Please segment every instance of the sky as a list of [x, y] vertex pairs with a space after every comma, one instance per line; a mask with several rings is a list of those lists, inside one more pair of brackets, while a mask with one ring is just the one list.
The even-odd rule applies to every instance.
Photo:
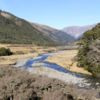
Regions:
[[21, 18], [28, 20], [28, 21], [37, 23], [51, 26], [52, 27], [59, 29], [61, 29], [68, 26], [79, 26], [95, 24], [99, 22], [100, 22], [100, 0], [0, 0], [0, 9], [11, 13]]

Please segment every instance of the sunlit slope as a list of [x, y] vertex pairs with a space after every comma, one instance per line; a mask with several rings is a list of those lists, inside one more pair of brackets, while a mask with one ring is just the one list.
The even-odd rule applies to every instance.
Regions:
[[0, 43], [4, 43], [19, 44], [32, 44], [46, 46], [56, 45], [56, 43], [52, 40], [48, 38], [47, 37], [42, 35], [43, 33], [34, 27], [28, 22], [11, 14], [6, 12], [0, 11]]

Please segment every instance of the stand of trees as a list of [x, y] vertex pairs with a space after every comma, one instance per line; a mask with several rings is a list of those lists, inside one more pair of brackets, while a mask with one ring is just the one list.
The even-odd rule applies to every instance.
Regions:
[[92, 73], [93, 78], [99, 82], [100, 82], [100, 25], [99, 23], [96, 27], [91, 30], [88, 31], [84, 33], [83, 37], [81, 38], [80, 39], [80, 45], [78, 55], [78, 65], [81, 67], [83, 67], [87, 70]]

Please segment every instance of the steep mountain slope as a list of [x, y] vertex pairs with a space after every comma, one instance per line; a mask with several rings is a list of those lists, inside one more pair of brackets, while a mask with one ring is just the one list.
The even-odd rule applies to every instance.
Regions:
[[78, 55], [79, 59], [79, 65], [83, 67], [92, 73], [94, 78], [98, 78], [99, 83], [100, 81], [100, 22], [97, 26], [96, 24], [96, 28], [95, 26], [93, 29], [86, 32], [84, 34], [80, 39], [80, 45], [81, 43]]
[[92, 25], [82, 26], [76, 26], [66, 27], [61, 30], [63, 31], [77, 39], [78, 38], [82, 36], [84, 32], [85, 32], [92, 29], [92, 28], [96, 26], [96, 24]]
[[71, 36], [62, 31], [58, 30], [48, 26], [44, 25], [37, 24], [35, 23], [31, 23], [33, 26], [34, 27], [41, 31], [43, 32], [41, 33], [45, 33], [43, 35], [48, 37], [49, 39], [53, 39], [52, 40], [61, 44], [67, 44], [69, 42], [73, 42], [74, 40], [75, 39]]
[[0, 43], [20, 43], [24, 44], [25, 43], [29, 44], [32, 43], [36, 45], [49, 45], [47, 46], [51, 45], [55, 45], [57, 44], [53, 41], [49, 39], [45, 36], [42, 35], [43, 33], [34, 27], [28, 22], [11, 14], [6, 12], [0, 11]]

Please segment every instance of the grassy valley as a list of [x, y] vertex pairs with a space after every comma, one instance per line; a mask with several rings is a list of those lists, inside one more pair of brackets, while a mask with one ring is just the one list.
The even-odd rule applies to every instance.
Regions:
[[[76, 41], [75, 40], [74, 38], [66, 33], [48, 26], [29, 22], [23, 19], [17, 17], [7, 12], [1, 11], [0, 12], [0, 100], [99, 100], [100, 98], [100, 88], [91, 87], [92, 85], [91, 83], [95, 82], [96, 83], [98, 82], [99, 86], [100, 80], [100, 24], [96, 25], [93, 29], [88, 31], [84, 33], [82, 37]], [[93, 82], [92, 82], [88, 81], [92, 76]]]

